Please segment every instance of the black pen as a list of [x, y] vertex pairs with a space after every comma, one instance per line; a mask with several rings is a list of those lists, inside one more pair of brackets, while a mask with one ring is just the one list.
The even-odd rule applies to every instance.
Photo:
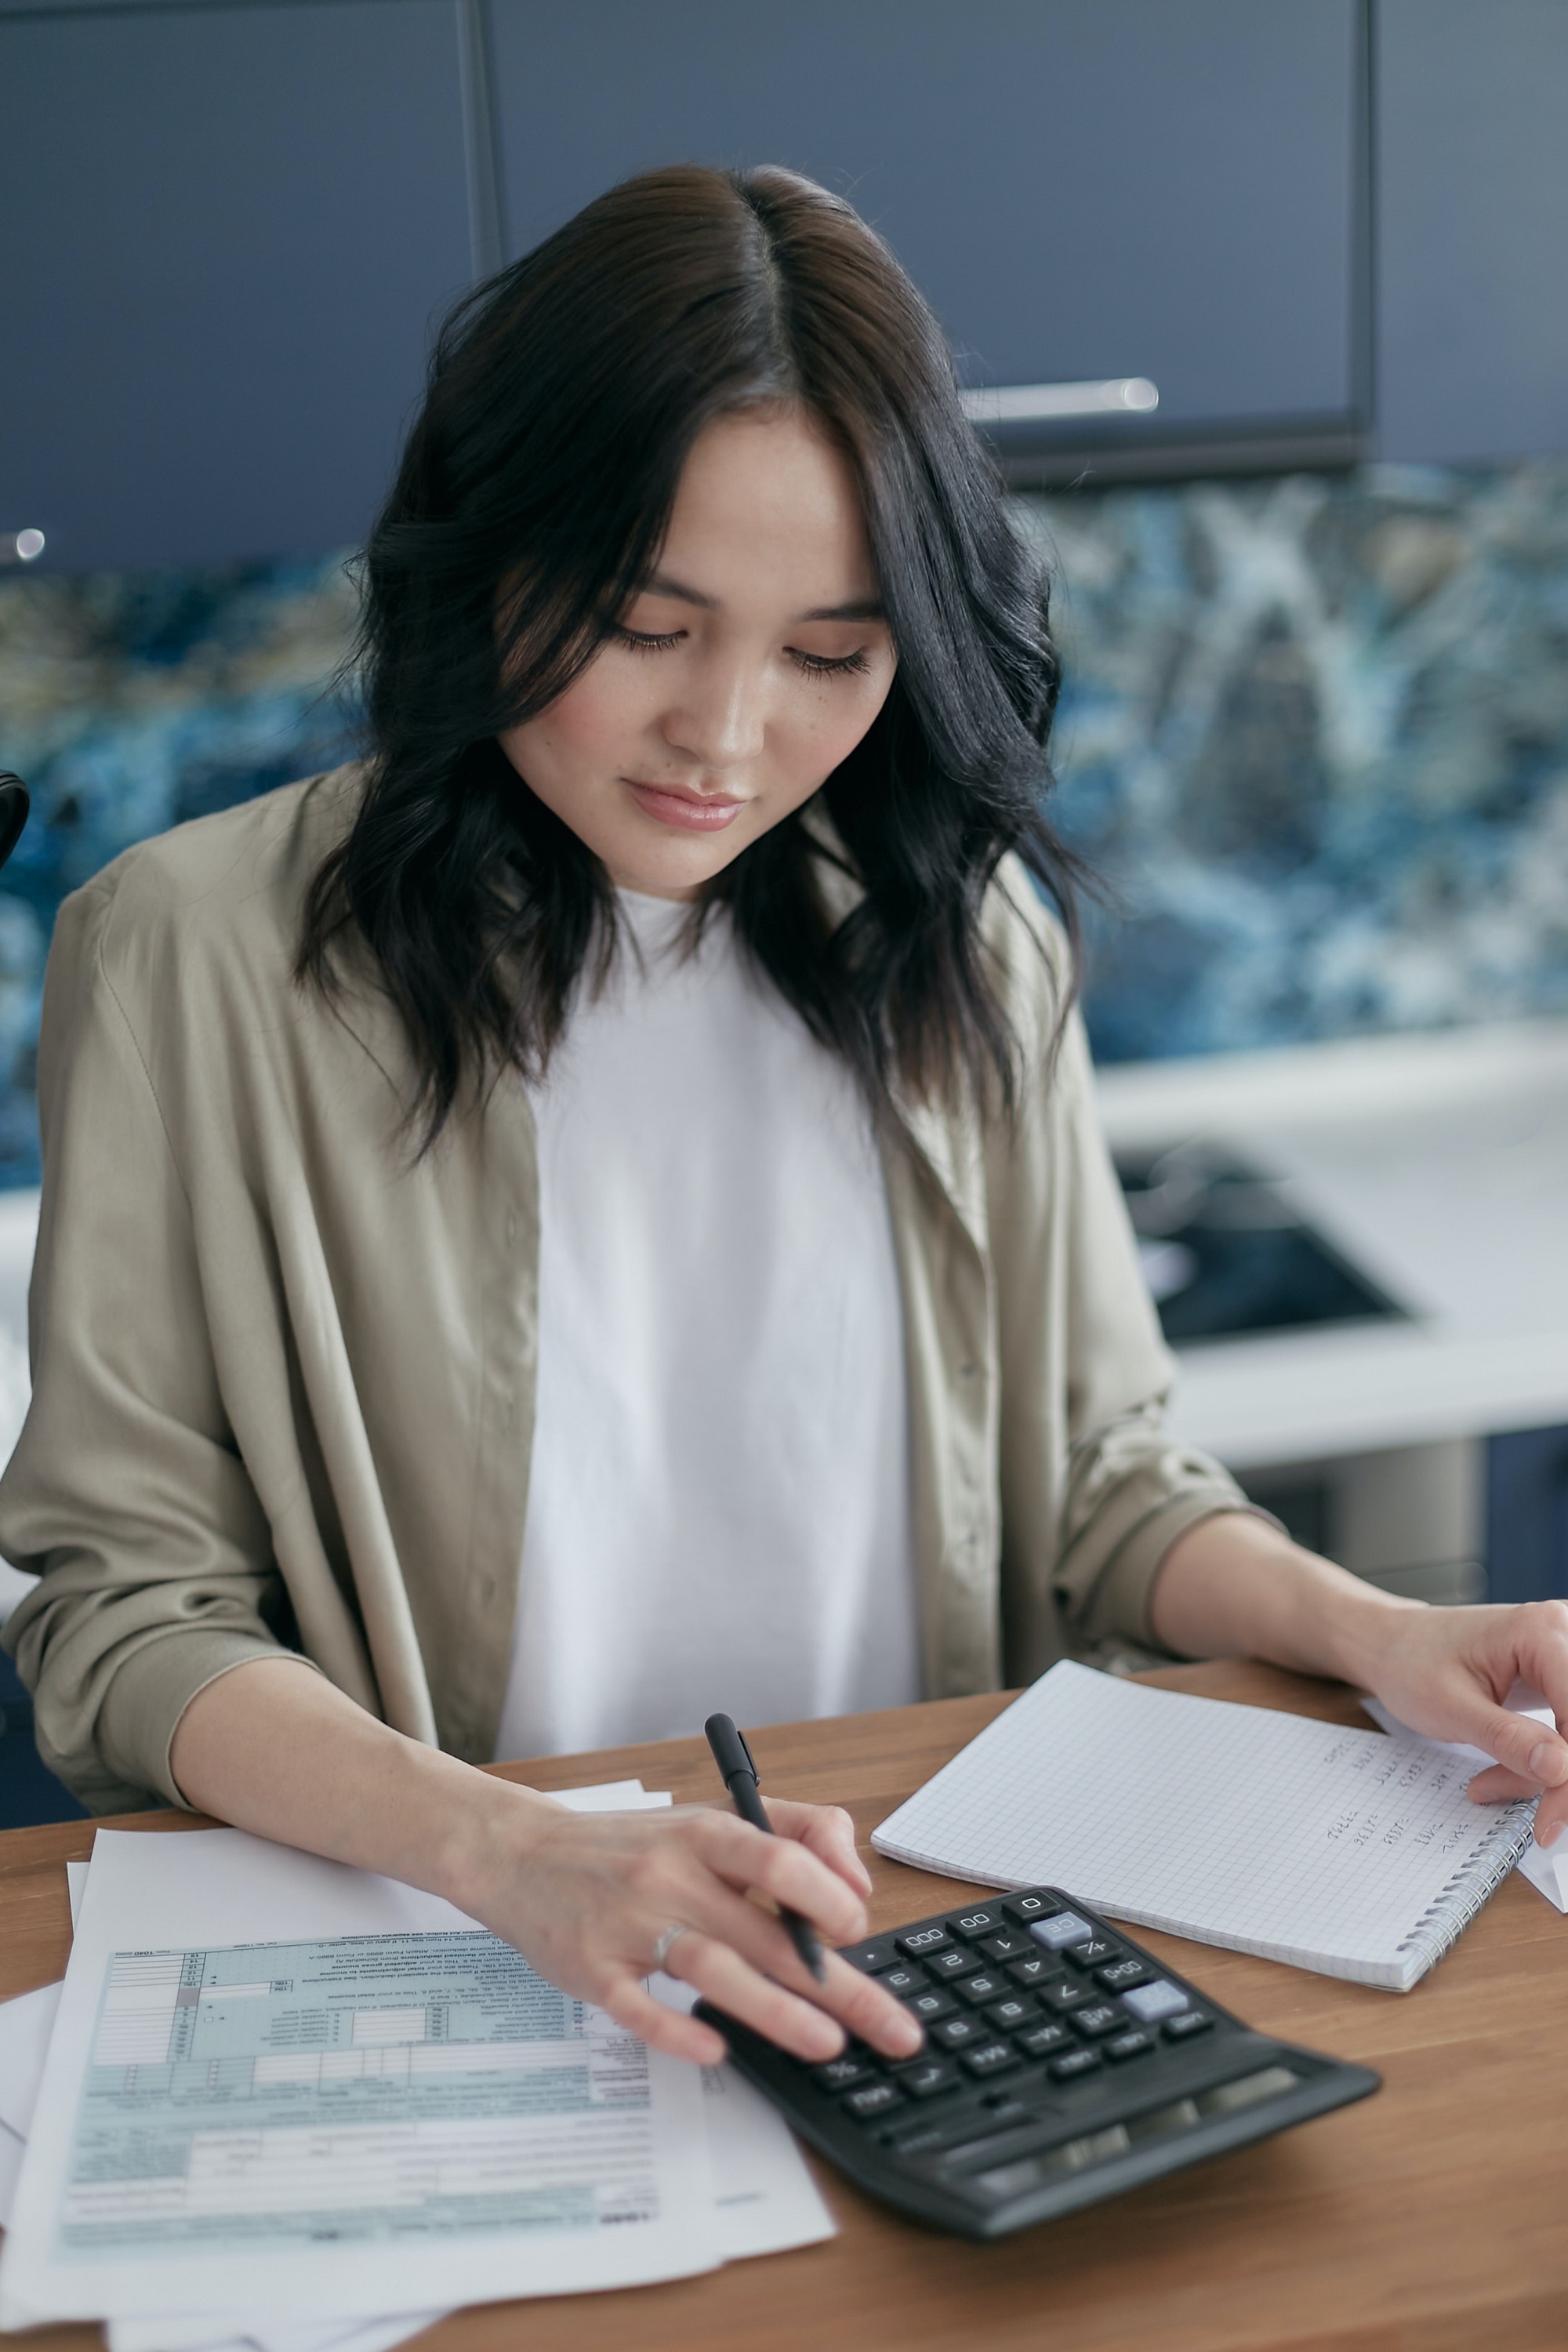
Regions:
[[[773, 1835], [772, 1825], [761, 1799], [757, 1769], [746, 1742], [731, 1718], [721, 1712], [708, 1717], [704, 1729], [717, 1767], [738, 1813], [754, 1827]], [[822, 1950], [813, 1927], [799, 1913], [781, 1905], [778, 1914], [803, 1964], [820, 1983], [826, 1980]]]

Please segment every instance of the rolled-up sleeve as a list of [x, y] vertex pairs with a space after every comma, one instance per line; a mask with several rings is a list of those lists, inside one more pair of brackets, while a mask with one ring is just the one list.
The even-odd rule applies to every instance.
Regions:
[[38, 1061], [45, 1183], [30, 1305], [33, 1402], [0, 1491], [0, 1551], [39, 1581], [11, 1615], [4, 1637], [32, 1695], [42, 1759], [96, 1812], [125, 1811], [156, 1793], [179, 1803], [168, 1760], [173, 1733], [188, 1701], [214, 1677], [251, 1658], [287, 1655], [288, 1612], [267, 1520], [227, 1424], [213, 1359], [188, 1201], [134, 1028], [105, 971], [102, 950], [113, 888], [101, 881], [75, 895], [62, 908], [48, 964]]

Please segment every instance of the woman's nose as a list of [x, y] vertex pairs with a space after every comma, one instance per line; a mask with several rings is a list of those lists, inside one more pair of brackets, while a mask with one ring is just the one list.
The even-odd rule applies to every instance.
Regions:
[[708, 769], [734, 770], [759, 757], [766, 737], [765, 688], [752, 669], [737, 665], [706, 666], [686, 682], [686, 690], [665, 718], [663, 732], [672, 746]]

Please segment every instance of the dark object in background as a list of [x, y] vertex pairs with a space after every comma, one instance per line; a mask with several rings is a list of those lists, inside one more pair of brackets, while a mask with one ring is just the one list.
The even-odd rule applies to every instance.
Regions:
[[1406, 1318], [1405, 1311], [1297, 1215], [1285, 1188], [1215, 1146], [1194, 1140], [1172, 1148], [1151, 1160], [1123, 1157], [1117, 1162], [1144, 1271], [1168, 1343], [1178, 1345], [1215, 1338], [1373, 1319]]
[[30, 803], [27, 789], [20, 777], [10, 772], [0, 772], [0, 868], [4, 867], [16, 844], [26, 823]]
[[1488, 1444], [1488, 1528], [1489, 1598], [1495, 1601], [1520, 1602], [1568, 1596], [1568, 1425], [1492, 1435]]
[[86, 1811], [38, 1758], [35, 1739], [32, 1701], [8, 1655], [0, 1651], [0, 1831], [86, 1818]]

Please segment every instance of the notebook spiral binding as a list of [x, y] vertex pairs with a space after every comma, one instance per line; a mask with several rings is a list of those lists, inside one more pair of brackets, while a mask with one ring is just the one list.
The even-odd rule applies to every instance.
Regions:
[[1535, 1803], [1528, 1801], [1519, 1809], [1520, 1818], [1500, 1820], [1492, 1838], [1445, 1886], [1437, 1898], [1396, 1948], [1401, 1955], [1414, 1951], [1421, 1955], [1424, 1974], [1444, 1956], [1492, 1895], [1530, 1843]]

